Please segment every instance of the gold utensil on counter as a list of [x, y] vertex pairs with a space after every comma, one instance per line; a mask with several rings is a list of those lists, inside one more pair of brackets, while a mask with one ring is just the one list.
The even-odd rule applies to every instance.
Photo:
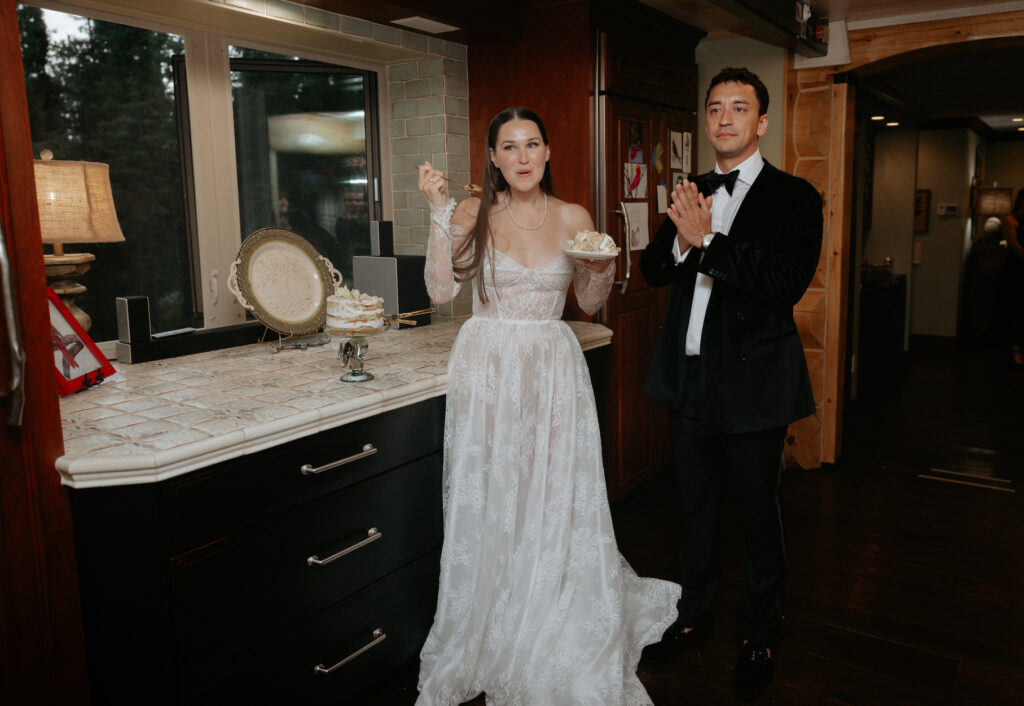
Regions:
[[388, 317], [390, 321], [397, 322], [401, 324], [405, 324], [414, 326], [418, 324], [418, 322], [408, 317], [410, 317], [437, 312], [435, 307], [428, 308], [414, 311], [390, 315]]
[[442, 175], [444, 180], [457, 185], [471, 195], [477, 195], [482, 193], [482, 187], [472, 184], [461, 184], [458, 182]]

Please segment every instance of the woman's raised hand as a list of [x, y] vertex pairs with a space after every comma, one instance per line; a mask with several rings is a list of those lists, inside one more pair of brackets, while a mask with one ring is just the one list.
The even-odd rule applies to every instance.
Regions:
[[426, 162], [418, 167], [418, 187], [431, 205], [439, 207], [444, 207], [447, 202], [445, 181], [441, 172], [433, 168], [431, 162]]

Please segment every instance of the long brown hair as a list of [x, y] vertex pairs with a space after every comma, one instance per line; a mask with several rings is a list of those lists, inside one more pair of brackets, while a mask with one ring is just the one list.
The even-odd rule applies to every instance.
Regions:
[[[480, 206], [475, 225], [470, 235], [454, 253], [453, 266], [456, 281], [462, 282], [477, 278], [477, 291], [482, 302], [487, 302], [482, 275], [485, 251], [490, 243], [489, 214], [491, 206], [497, 203], [498, 194], [508, 189], [509, 185], [499, 169], [495, 167], [491, 158], [491, 151], [495, 150], [499, 129], [510, 120], [523, 120], [532, 121], [537, 125], [544, 144], [548, 146], [548, 138], [545, 126], [537, 114], [527, 108], [518, 106], [507, 108], [498, 113], [490, 122], [484, 159], [485, 169]], [[549, 165], [545, 165], [545, 170], [539, 185], [544, 194], [553, 195]]]

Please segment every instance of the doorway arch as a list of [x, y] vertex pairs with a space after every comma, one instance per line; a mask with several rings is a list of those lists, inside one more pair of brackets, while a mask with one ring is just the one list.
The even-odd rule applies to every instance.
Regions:
[[920, 51], [944, 52], [969, 43], [984, 40], [1017, 41], [1024, 36], [1024, 12], [1003, 13], [852, 31], [849, 35], [850, 62], [837, 66], [795, 70], [790, 59], [786, 78], [787, 92], [784, 146], [784, 168], [817, 187], [824, 200], [824, 240], [819, 265], [807, 293], [796, 307], [795, 314], [811, 373], [817, 407], [816, 414], [793, 424], [787, 437], [786, 464], [809, 468], [837, 461], [841, 455], [844, 370], [846, 351], [847, 284], [850, 265], [850, 230], [852, 210], [854, 129], [856, 91], [846, 78], [857, 69], [870, 71], [869, 65], [883, 66]]

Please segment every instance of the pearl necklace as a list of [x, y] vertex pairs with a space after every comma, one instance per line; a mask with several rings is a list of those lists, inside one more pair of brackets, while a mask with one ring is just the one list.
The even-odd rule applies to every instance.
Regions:
[[537, 230], [542, 227], [548, 214], [548, 195], [544, 192], [544, 212], [539, 222], [534, 226], [525, 226], [520, 224], [515, 218], [510, 207], [510, 199], [507, 191], [504, 196], [504, 204], [510, 218], [515, 226], [523, 230]]

